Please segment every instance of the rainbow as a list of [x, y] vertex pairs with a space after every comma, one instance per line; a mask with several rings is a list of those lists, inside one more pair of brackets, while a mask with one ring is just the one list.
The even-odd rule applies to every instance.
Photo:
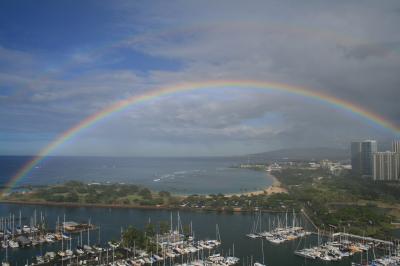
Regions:
[[357, 115], [393, 132], [397, 136], [400, 132], [400, 127], [389, 120], [360, 106], [345, 100], [320, 92], [306, 88], [282, 83], [260, 81], [248, 80], [213, 80], [213, 81], [185, 83], [148, 91], [117, 102], [89, 116], [58, 136], [58, 137], [45, 147], [34, 157], [23, 166], [6, 184], [3, 193], [14, 187], [16, 183], [29, 173], [33, 167], [34, 167], [59, 146], [75, 136], [82, 130], [92, 126], [102, 119], [136, 104], [142, 103], [156, 98], [181, 92], [187, 92], [205, 89], [210, 89], [214, 90], [224, 88], [258, 89], [272, 91], [280, 91], [313, 99]]

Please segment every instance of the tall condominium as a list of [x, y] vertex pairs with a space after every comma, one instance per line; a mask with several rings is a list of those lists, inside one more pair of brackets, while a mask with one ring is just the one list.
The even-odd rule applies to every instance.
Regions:
[[400, 153], [388, 151], [386, 152], [377, 152], [373, 154], [373, 179], [377, 181], [400, 181]]
[[400, 141], [393, 141], [392, 144], [392, 152], [400, 153]]
[[361, 156], [361, 142], [352, 142], [351, 145], [351, 157], [352, 173], [357, 176], [361, 176], [362, 175]]
[[367, 140], [359, 142], [351, 142], [351, 158], [352, 170], [355, 175], [362, 176], [372, 176], [372, 165], [373, 155], [377, 150], [377, 142], [374, 140]]

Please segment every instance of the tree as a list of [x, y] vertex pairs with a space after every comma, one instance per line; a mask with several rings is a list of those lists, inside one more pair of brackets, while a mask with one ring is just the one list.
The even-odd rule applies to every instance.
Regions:
[[71, 180], [72, 181], [67, 181], [64, 185], [69, 187], [76, 188], [84, 186], [85, 184], [79, 181]]
[[183, 233], [185, 236], [189, 236], [190, 234], [190, 225], [187, 224], [183, 226]]
[[155, 234], [155, 225], [152, 223], [148, 223], [145, 228], [145, 232], [147, 237], [153, 237]]
[[141, 196], [145, 199], [152, 199], [152, 195], [150, 190], [148, 188], [144, 188], [140, 190], [138, 194]]
[[76, 192], [72, 191], [73, 192], [70, 192], [66, 195], [65, 200], [67, 202], [78, 202], [79, 200], [79, 196]]
[[161, 221], [159, 224], [160, 234], [164, 234], [168, 232], [169, 232], [170, 227], [169, 223], [165, 221]]
[[128, 247], [132, 247], [135, 245], [138, 247], [143, 248], [145, 245], [145, 238], [143, 232], [139, 230], [132, 226], [128, 227], [123, 233], [122, 238], [122, 242], [123, 246]]
[[161, 191], [158, 193], [160, 197], [163, 197], [170, 198], [171, 196], [170, 192], [166, 191]]
[[99, 203], [100, 200], [99, 195], [99, 194], [94, 191], [93, 193], [90, 193], [85, 196], [85, 201], [88, 203]]

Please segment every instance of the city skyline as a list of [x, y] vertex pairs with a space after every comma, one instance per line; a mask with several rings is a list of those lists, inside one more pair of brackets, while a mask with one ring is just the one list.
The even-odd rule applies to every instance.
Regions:
[[375, 140], [364, 140], [362, 141], [352, 141], [350, 147], [351, 155], [350, 160], [351, 158], [352, 174], [357, 178], [363, 177], [365, 178], [369, 178], [375, 181], [400, 181], [400, 140], [393, 140], [391, 144], [391, 150], [379, 148], [378, 142]]

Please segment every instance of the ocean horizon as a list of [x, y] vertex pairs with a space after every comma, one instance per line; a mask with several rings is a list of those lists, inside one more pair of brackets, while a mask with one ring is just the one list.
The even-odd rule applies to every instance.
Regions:
[[[140, 185], [156, 191], [164, 190], [176, 194], [195, 194], [240, 193], [259, 190], [272, 185], [274, 178], [263, 171], [236, 168], [236, 166], [243, 162], [243, 158], [239, 157], [120, 157], [85, 156], [48, 156], [17, 182], [16, 186], [35, 185], [51, 185], [63, 183], [73, 180], [77, 180], [87, 183], [95, 182], [104, 183], [127, 183]], [[32, 157], [28, 156], [0, 156], [0, 185], [5, 185]]]

